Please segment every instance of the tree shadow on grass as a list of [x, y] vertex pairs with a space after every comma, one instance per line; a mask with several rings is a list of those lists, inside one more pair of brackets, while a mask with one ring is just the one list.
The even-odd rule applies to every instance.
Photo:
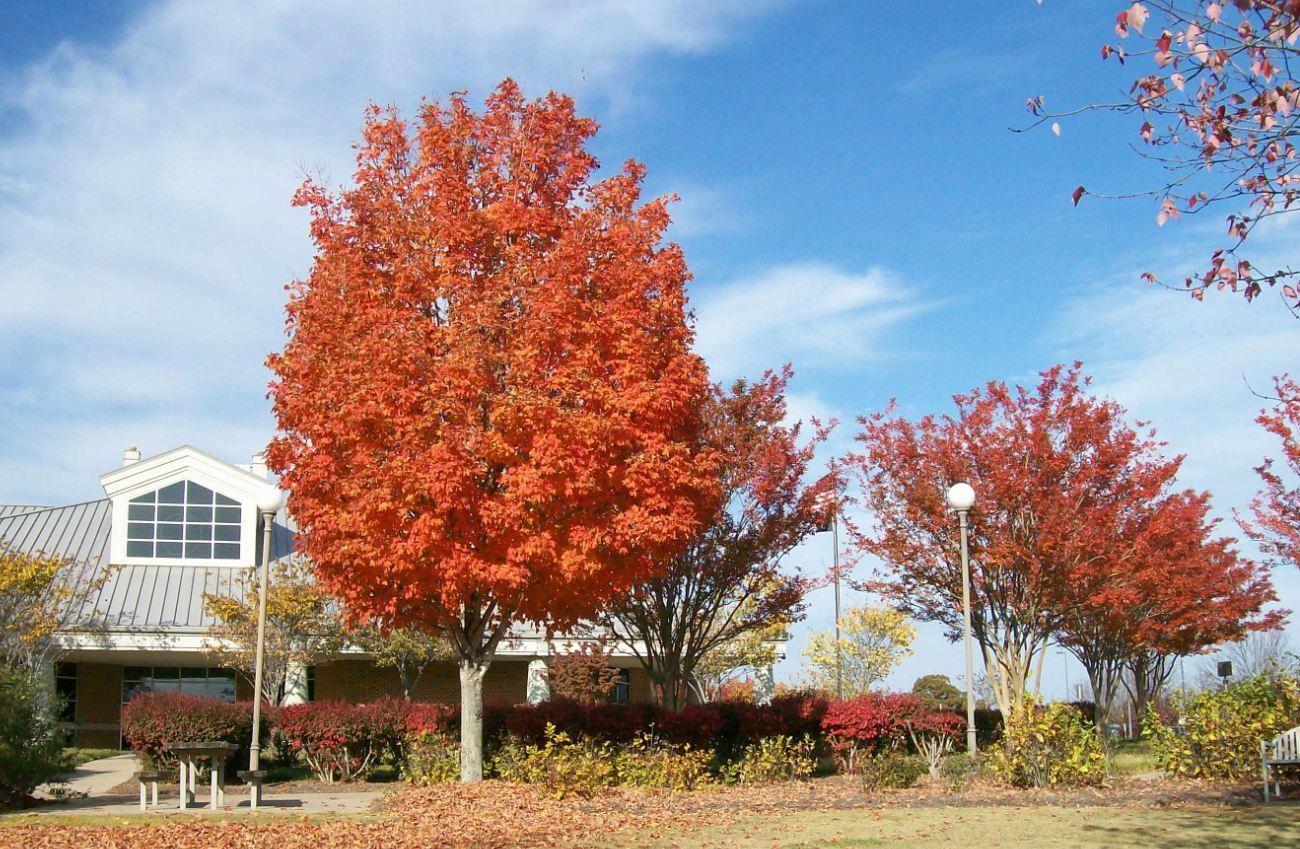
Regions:
[[1150, 846], [1162, 849], [1279, 849], [1284, 846], [1300, 846], [1300, 801], [1284, 801], [1249, 809], [1169, 810], [1166, 817], [1134, 823], [1101, 816], [1081, 826], [1082, 833], [1106, 845], [1125, 846]]

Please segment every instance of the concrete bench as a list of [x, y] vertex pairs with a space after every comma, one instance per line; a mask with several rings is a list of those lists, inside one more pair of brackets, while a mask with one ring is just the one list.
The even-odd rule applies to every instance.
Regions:
[[140, 810], [147, 810], [147, 788], [151, 793], [151, 803], [153, 807], [158, 807], [158, 783], [163, 776], [160, 770], [140, 770], [135, 775], [139, 788], [139, 802]]
[[1274, 783], [1274, 795], [1281, 799], [1280, 766], [1300, 766], [1300, 725], [1276, 736], [1271, 740], [1261, 742], [1261, 760], [1264, 784], [1264, 802], [1270, 801], [1270, 777]]
[[241, 782], [247, 784], [249, 789], [250, 810], [256, 810], [262, 802], [262, 786], [268, 774], [266, 770], [243, 770], [237, 772], [237, 776]]

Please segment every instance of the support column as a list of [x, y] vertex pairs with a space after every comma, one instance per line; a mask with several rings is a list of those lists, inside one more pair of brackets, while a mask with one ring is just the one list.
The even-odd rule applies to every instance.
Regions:
[[762, 705], [770, 703], [775, 695], [775, 684], [774, 669], [772, 665], [755, 667], [754, 671], [755, 683], [754, 693], [755, 703]]
[[534, 704], [549, 700], [550, 696], [549, 686], [546, 677], [547, 664], [545, 659], [538, 658], [529, 662], [527, 673], [526, 695], [528, 704]]
[[301, 664], [291, 662], [287, 667], [285, 681], [284, 695], [281, 704], [285, 706], [305, 703], [308, 699], [307, 668]]

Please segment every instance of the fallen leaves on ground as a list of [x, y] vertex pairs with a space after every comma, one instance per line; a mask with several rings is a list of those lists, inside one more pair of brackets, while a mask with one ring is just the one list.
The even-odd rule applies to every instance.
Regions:
[[866, 795], [857, 780], [835, 777], [806, 782], [735, 788], [712, 788], [689, 793], [661, 793], [633, 790], [612, 790], [589, 799], [554, 800], [534, 787], [487, 781], [472, 785], [449, 784], [426, 788], [403, 788], [382, 800], [378, 816], [366, 819], [317, 819], [282, 814], [253, 820], [206, 820], [194, 814], [138, 824], [122, 817], [118, 825], [41, 824], [39, 813], [30, 822], [0, 828], [0, 847], [51, 849], [239, 849], [272, 846], [276, 849], [343, 849], [347, 847], [381, 847], [385, 849], [531, 849], [586, 845], [607, 840], [616, 832], [650, 832], [660, 834], [728, 824], [744, 817], [812, 810], [905, 807], [1017, 805], [1022, 806], [1136, 805], [1149, 806], [1246, 804], [1250, 789], [1186, 782], [1120, 782], [1104, 788], [1081, 790], [1011, 790], [994, 785], [974, 784], [957, 793], [931, 787]]

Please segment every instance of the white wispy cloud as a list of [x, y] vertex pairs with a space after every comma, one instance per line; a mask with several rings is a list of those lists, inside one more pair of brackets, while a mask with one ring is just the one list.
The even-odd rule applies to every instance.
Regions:
[[[1246, 509], [1261, 483], [1253, 470], [1265, 457], [1278, 455], [1277, 441], [1253, 421], [1268, 402], [1255, 394], [1271, 395], [1273, 376], [1285, 371], [1300, 372], [1300, 323], [1269, 295], [1252, 304], [1232, 293], [1212, 293], [1201, 303], [1180, 292], [1144, 286], [1129, 273], [1069, 300], [1052, 332], [1054, 344], [1064, 356], [1082, 358], [1098, 392], [1122, 403], [1134, 418], [1149, 421], [1168, 444], [1168, 452], [1186, 454], [1180, 477], [1181, 484], [1211, 492], [1223, 533], [1243, 537], [1232, 512]], [[1282, 607], [1300, 610], [1300, 569], [1285, 564], [1273, 572]], [[1293, 619], [1291, 634], [1300, 638], [1300, 622]], [[1256, 553], [1248, 540], [1241, 541], [1244, 552]], [[1261, 242], [1260, 251], [1273, 249]]]
[[862, 272], [849, 272], [820, 262], [781, 266], [700, 291], [693, 297], [697, 318], [697, 344], [717, 379], [756, 374], [792, 361], [797, 371], [815, 368], [827, 371], [853, 369], [887, 355], [888, 336], [899, 324], [931, 307], [890, 272], [874, 267]]
[[113, 465], [123, 445], [138, 442], [147, 453], [189, 441], [236, 461], [265, 443], [270, 432], [263, 356], [281, 344], [283, 284], [305, 272], [311, 257], [304, 215], [287, 203], [305, 169], [320, 169], [337, 181], [347, 178], [363, 106], [372, 99], [405, 107], [465, 87], [478, 97], [508, 74], [536, 95], [552, 87], [575, 93], [583, 110], [608, 120], [638, 105], [654, 70], [649, 60], [706, 51], [741, 31], [741, 24], [773, 3], [620, 2], [555, 3], [527, 0], [392, 3], [379, 15], [367, 4], [340, 2], [223, 4], [178, 0], [147, 5], [113, 44], [91, 49], [70, 42], [0, 82], [0, 106], [9, 128], [0, 144], [0, 500], [47, 501], [93, 492], [93, 474]]

